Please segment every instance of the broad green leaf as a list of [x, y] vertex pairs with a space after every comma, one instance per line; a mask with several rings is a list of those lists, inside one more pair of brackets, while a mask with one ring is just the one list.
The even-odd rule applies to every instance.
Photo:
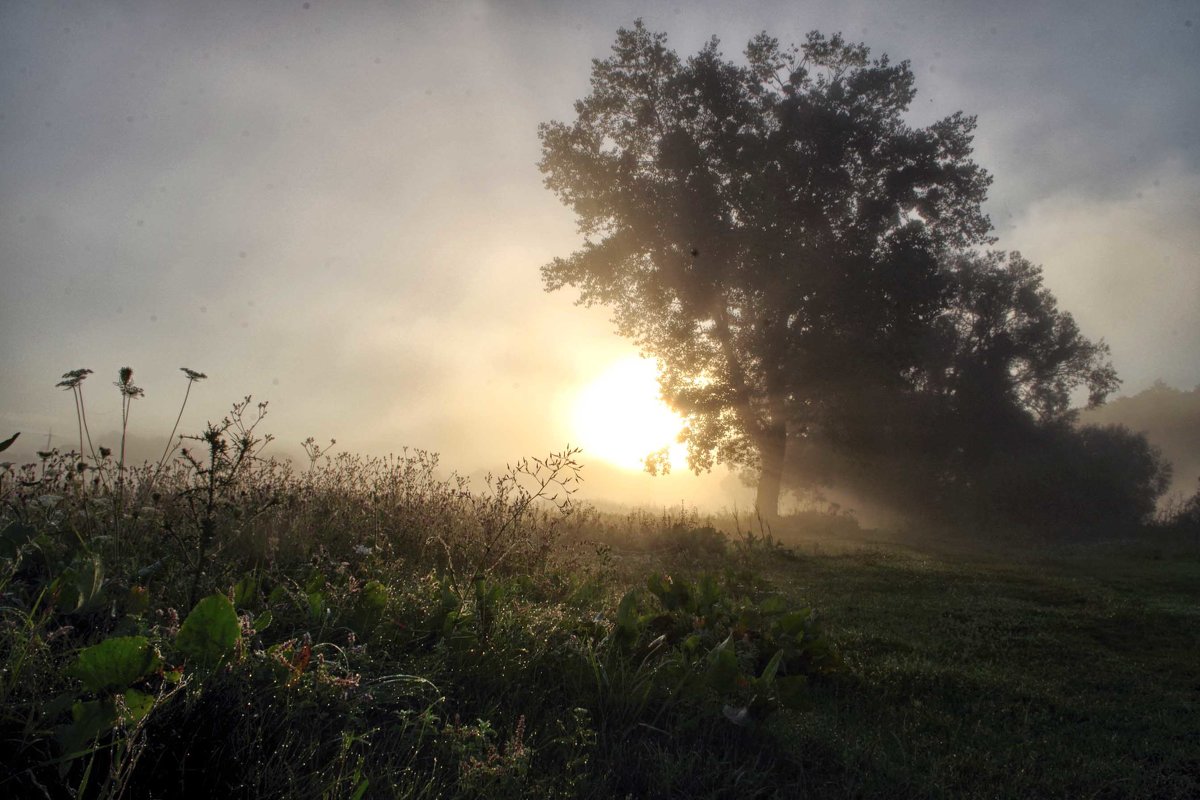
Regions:
[[734, 690], [739, 672], [739, 667], [731, 635], [709, 653], [707, 676], [710, 686], [717, 691], [724, 694]]
[[136, 681], [158, 669], [163, 663], [146, 638], [140, 636], [113, 637], [82, 651], [69, 669], [68, 674], [81, 680], [88, 691], [99, 693], [128, 687]]
[[59, 593], [59, 606], [68, 613], [84, 610], [94, 603], [101, 593], [104, 580], [104, 568], [100, 558], [93, 554], [86, 554], [75, 560], [52, 585]]
[[273, 620], [273, 616], [272, 611], [268, 610], [255, 617], [253, 624], [253, 630], [257, 633], [261, 633], [268, 628]]
[[364, 585], [357, 598], [352, 612], [348, 621], [350, 627], [360, 636], [365, 636], [371, 633], [378, 625], [382, 619], [389, 597], [386, 587], [380, 582], [376, 580], [370, 580]]
[[236, 608], [248, 609], [257, 607], [259, 598], [261, 580], [257, 576], [251, 573], [246, 575], [235, 584], [233, 591], [234, 598], [233, 602]]
[[765, 667], [760, 678], [761, 682], [766, 686], [770, 686], [775, 679], [779, 667], [783, 659], [784, 651], [781, 649], [776, 652]]
[[233, 606], [227, 597], [221, 594], [214, 594], [201, 600], [189, 614], [176, 637], [176, 645], [184, 656], [204, 664], [213, 664], [232, 653], [240, 639], [241, 631], [239, 619]]
[[721, 599], [723, 592], [715, 577], [709, 573], [701, 576], [697, 586], [697, 593], [696, 604], [698, 613], [706, 613]]
[[325, 597], [323, 593], [319, 591], [314, 591], [307, 594], [308, 607], [310, 619], [315, 622], [320, 622], [324, 617], [327, 609], [327, 605]]
[[154, 707], [155, 699], [154, 695], [141, 692], [135, 689], [129, 689], [124, 694], [124, 711], [122, 718], [125, 723], [130, 725], [135, 724], [145, 717]]
[[[499, 583], [488, 584], [485, 580], [480, 579], [475, 582], [474, 586], [477, 605], [481, 607], [493, 608], [500, 602], [504, 595], [504, 587]], [[382, 585], [375, 581], [371, 581], [371, 583], [376, 583], [382, 591]]]

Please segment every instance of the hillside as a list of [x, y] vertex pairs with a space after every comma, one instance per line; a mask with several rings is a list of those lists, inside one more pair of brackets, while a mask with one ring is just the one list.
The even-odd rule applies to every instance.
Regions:
[[1161, 449], [1174, 468], [1172, 485], [1167, 496], [1177, 493], [1186, 497], [1195, 494], [1200, 476], [1200, 386], [1190, 391], [1175, 389], [1160, 381], [1150, 388], [1132, 396], [1120, 397], [1102, 406], [1084, 411], [1080, 421], [1090, 424], [1105, 425], [1117, 424], [1124, 425], [1137, 432], [1145, 433], [1150, 442]]

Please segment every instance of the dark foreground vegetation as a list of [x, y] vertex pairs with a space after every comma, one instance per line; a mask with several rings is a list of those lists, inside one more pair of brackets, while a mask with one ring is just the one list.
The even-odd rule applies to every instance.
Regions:
[[983, 550], [961, 535], [922, 543], [873, 540], [844, 515], [811, 513], [770, 532], [741, 520], [704, 520], [692, 515], [600, 515], [567, 502], [579, 471], [572, 452], [521, 463], [479, 488], [438, 474], [436, 458], [422, 451], [384, 459], [322, 456], [312, 443], [306, 471], [262, 458], [261, 414], [247, 399], [174, 458], [132, 470], [111, 454], [46, 453], [39, 464], [4, 469], [0, 531], [0, 792], [10, 797], [1132, 797], [1185, 798], [1199, 795], [1200, 559], [1195, 509], [1181, 511], [1171, 525], [1128, 531], [1124, 542], [1063, 543], [1031, 535]]

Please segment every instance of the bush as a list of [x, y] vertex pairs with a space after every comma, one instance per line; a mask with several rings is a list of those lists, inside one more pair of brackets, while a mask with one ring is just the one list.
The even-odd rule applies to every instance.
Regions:
[[1001, 452], [976, 479], [974, 491], [990, 519], [1046, 528], [1108, 530], [1134, 527], [1151, 521], [1157, 500], [1170, 484], [1170, 466], [1145, 437], [1120, 426], [1083, 426], [1078, 429], [1062, 426], [1037, 430], [1030, 438]]

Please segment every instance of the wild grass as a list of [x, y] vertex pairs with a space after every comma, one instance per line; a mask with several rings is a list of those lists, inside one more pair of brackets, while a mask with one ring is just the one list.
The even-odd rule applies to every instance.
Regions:
[[898, 797], [1193, 797], [1200, 793], [1200, 750], [1197, 740], [1200, 560], [1186, 533], [1165, 528], [1111, 544], [1026, 547], [1019, 559], [996, 549], [912, 547], [860, 530], [837, 509], [814, 510], [772, 528], [744, 514], [703, 516], [689, 509], [607, 515], [573, 502], [580, 467], [574, 450], [521, 461], [478, 487], [442, 469], [435, 454], [414, 450], [383, 458], [328, 453], [313, 442], [303, 471], [268, 456], [264, 406], [245, 398], [157, 463], [132, 468], [104, 452], [81, 456], [89, 438], [76, 374], [81, 449], [0, 470], [0, 792], [18, 797]]

